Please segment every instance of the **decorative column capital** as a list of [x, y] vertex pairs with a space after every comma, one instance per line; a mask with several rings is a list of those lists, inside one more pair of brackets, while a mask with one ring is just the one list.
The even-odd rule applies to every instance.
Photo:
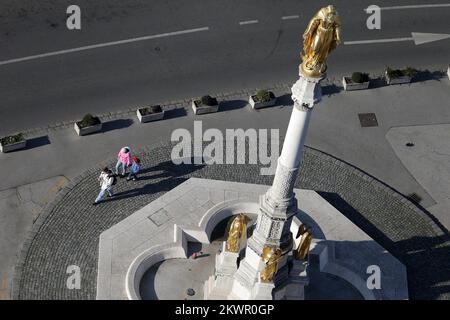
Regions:
[[292, 87], [291, 89], [292, 93], [292, 99], [294, 102], [294, 107], [301, 111], [307, 111], [313, 109], [314, 105], [321, 101], [322, 93], [320, 83], [321, 80], [324, 79], [325, 75], [320, 78], [312, 78], [306, 77], [301, 74], [300, 73], [300, 77]]

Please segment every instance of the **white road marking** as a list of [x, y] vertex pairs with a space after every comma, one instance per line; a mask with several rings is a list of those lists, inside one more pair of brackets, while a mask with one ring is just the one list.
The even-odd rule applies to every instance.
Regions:
[[85, 46], [63, 50], [51, 52], [35, 55], [13, 59], [10, 60], [0, 61], [0, 65], [4, 65], [9, 64], [37, 59], [54, 56], [83, 51], [106, 47], [119, 45], [136, 42], [150, 40], [152, 39], [168, 37], [186, 34], [204, 31], [208, 31], [210, 27], [200, 27], [202, 28], [197, 28], [178, 31], [159, 34], [140, 37], [133, 38], [117, 41]]
[[345, 41], [344, 44], [347, 45], [363, 44], [382, 43], [395, 42], [406, 41], [410, 41], [415, 40], [411, 37], [406, 37], [404, 38], [397, 38], [381, 39], [369, 40], [351, 41]]
[[243, 21], [239, 22], [239, 25], [245, 25], [258, 23], [258, 20], [249, 20], [247, 21]]
[[352, 41], [345, 41], [344, 44], [347, 45], [363, 44], [380, 43], [396, 42], [407, 41], [414, 41], [415, 45], [419, 45], [432, 42], [446, 39], [450, 38], [450, 34], [423, 33], [411, 32], [412, 37], [395, 38], [381, 39], [368, 40]]
[[299, 15], [291, 15], [289, 16], [284, 16], [280, 19], [284, 20], [297, 19], [299, 18]]
[[437, 8], [446, 7], [450, 7], [450, 3], [446, 4], [435, 4], [417, 5], [413, 5], [399, 6], [381, 7], [379, 8], [382, 10], [391, 10], [410, 9], [431, 8]]

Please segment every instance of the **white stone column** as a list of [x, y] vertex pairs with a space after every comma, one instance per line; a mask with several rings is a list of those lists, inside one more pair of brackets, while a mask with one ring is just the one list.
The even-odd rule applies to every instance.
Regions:
[[[308, 78], [300, 74], [300, 79], [292, 86], [292, 97], [294, 105], [283, 146], [282, 153], [278, 160], [277, 168], [272, 186], [266, 193], [260, 197], [260, 213], [252, 237], [248, 240], [244, 258], [235, 274], [230, 299], [270, 299], [281, 296], [275, 292], [283, 292], [283, 288], [289, 283], [287, 266], [288, 254], [292, 249], [292, 236], [290, 230], [292, 219], [297, 212], [297, 202], [293, 193], [294, 184], [298, 174], [304, 144], [306, 137], [313, 106], [321, 99], [320, 79]], [[259, 277], [264, 264], [261, 260], [262, 251], [265, 245], [282, 249], [282, 257], [279, 262], [278, 271], [272, 283], [261, 283]]]
[[311, 114], [311, 109], [301, 110], [298, 106], [294, 106], [291, 116], [284, 143], [282, 152], [279, 158], [281, 164], [286, 167], [291, 168], [298, 168], [300, 163], [301, 154], [309, 125]]
[[287, 200], [293, 196], [292, 192], [294, 183], [297, 176], [300, 165], [304, 143], [306, 138], [312, 111], [314, 105], [320, 101], [321, 95], [320, 79], [305, 78], [302, 74], [299, 79], [292, 87], [292, 98], [294, 102], [294, 106], [286, 133], [281, 155], [278, 160], [277, 170], [275, 175], [273, 184], [270, 192], [272, 198], [280, 200], [283, 199]]

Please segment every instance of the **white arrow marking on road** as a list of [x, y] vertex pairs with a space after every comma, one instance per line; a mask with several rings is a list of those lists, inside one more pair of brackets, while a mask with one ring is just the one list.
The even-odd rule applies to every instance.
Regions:
[[396, 42], [409, 41], [413, 41], [417, 45], [441, 40], [445, 39], [450, 38], [450, 34], [423, 33], [411, 32], [412, 37], [395, 38], [381, 39], [368, 40], [352, 41], [345, 41], [344, 44], [347, 45], [364, 44], [383, 43]]
[[384, 7], [380, 7], [381, 10], [392, 10], [409, 9], [413, 9], [432, 8], [437, 8], [450, 7], [450, 3], [446, 4], [434, 4], [418, 5], [414, 5], [398, 6]]
[[416, 45], [418, 45], [435, 41], [443, 40], [444, 39], [450, 38], [450, 34], [445, 34], [425, 33], [414, 33], [413, 31], [412, 36]]
[[148, 40], [154, 39], [174, 36], [192, 33], [204, 31], [208, 31], [210, 27], [202, 27], [200, 28], [190, 29], [178, 31], [159, 34], [140, 37], [98, 44], [86, 46], [64, 50], [46, 53], [35, 55], [14, 59], [4, 61], [0, 61], [0, 65], [4, 65], [9, 64], [31, 60], [53, 56], [83, 51], [95, 49], [105, 47], [113, 46]]

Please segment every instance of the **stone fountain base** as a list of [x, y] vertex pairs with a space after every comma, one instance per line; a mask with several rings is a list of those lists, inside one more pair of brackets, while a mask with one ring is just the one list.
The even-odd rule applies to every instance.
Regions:
[[[214, 237], [214, 231], [221, 221], [239, 213], [244, 213], [256, 216], [259, 211], [259, 196], [267, 191], [268, 186], [203, 179], [191, 178], [104, 232], [100, 236], [97, 285], [97, 299], [142, 299], [141, 288], [150, 271], [159, 265], [154, 274], [154, 284], [144, 283], [153, 287], [156, 293], [155, 298], [164, 299], [185, 297], [186, 287], [189, 283], [189, 267], [183, 267], [183, 261], [189, 261], [189, 243], [200, 243], [205, 246], [210, 245]], [[315, 238], [310, 253], [308, 270], [314, 274], [304, 292], [308, 292], [308, 286], [313, 286], [318, 293], [317, 283], [322, 282], [333, 283], [336, 290], [342, 289], [342, 295], [359, 296], [365, 299], [408, 299], [406, 268], [395, 258], [314, 191], [295, 189], [299, 210], [293, 221], [291, 230], [297, 229], [301, 222], [311, 226]], [[381, 273], [381, 288], [371, 290], [367, 285], [369, 266], [379, 266]], [[186, 276], [178, 275], [186, 279], [185, 283], [177, 282], [173, 272], [164, 272], [164, 266], [170, 265], [172, 261], [177, 263]], [[172, 288], [173, 294], [167, 291], [165, 295], [158, 294], [158, 285], [161, 281]], [[223, 261], [221, 271], [228, 272], [230, 257], [222, 257], [218, 256], [218, 262]], [[201, 278], [207, 280], [214, 275], [214, 267], [201, 269], [206, 273]], [[206, 297], [210, 299], [221, 296], [221, 292], [210, 290]], [[301, 290], [299, 286], [294, 286], [290, 299], [301, 295], [294, 290]], [[315, 279], [323, 279], [315, 283], [311, 283]], [[209, 263], [217, 263], [213, 258]]]

